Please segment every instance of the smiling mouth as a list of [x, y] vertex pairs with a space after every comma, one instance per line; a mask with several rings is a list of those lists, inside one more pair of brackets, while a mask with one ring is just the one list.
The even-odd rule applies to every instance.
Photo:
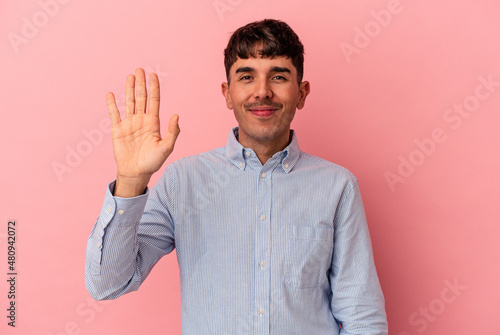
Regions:
[[281, 103], [270, 101], [272, 100], [266, 99], [261, 101], [245, 105], [246, 110], [250, 112], [255, 116], [257, 117], [264, 118], [272, 116], [277, 111], [283, 107]]
[[279, 108], [268, 106], [259, 106], [261, 107], [248, 108], [247, 110], [251, 112], [254, 115], [258, 117], [268, 117], [274, 114], [278, 109]]

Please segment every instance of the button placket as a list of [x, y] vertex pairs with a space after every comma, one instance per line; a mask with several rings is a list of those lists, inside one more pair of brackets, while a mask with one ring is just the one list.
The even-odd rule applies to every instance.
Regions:
[[256, 234], [255, 245], [255, 259], [256, 263], [255, 282], [255, 307], [257, 312], [256, 327], [256, 331], [260, 334], [267, 334], [269, 331], [269, 308], [271, 273], [269, 265], [270, 256], [271, 226], [270, 216], [271, 204], [271, 182], [272, 166], [276, 166], [277, 161], [268, 161], [262, 168], [257, 176], [258, 179], [257, 184], [257, 218], [255, 230]]

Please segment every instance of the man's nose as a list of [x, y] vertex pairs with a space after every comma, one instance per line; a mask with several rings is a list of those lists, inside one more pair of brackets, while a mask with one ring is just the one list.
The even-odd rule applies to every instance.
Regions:
[[273, 94], [269, 81], [266, 79], [260, 79], [256, 82], [255, 87], [254, 94], [254, 98], [259, 100], [261, 99], [272, 98]]

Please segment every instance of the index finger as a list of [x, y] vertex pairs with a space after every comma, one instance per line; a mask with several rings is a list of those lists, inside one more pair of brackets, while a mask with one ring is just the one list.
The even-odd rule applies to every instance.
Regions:
[[149, 87], [150, 92], [149, 94], [148, 113], [155, 116], [159, 116], [160, 94], [160, 90], [158, 77], [155, 73], [151, 73], [149, 76]]

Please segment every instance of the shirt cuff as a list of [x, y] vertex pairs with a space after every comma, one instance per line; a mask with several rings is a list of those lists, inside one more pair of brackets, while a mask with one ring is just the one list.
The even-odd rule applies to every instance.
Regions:
[[116, 180], [108, 185], [100, 215], [104, 228], [109, 225], [117, 226], [124, 225], [137, 224], [142, 217], [149, 193], [149, 188], [145, 189], [144, 193], [138, 196], [129, 198], [124, 198], [113, 196]]

